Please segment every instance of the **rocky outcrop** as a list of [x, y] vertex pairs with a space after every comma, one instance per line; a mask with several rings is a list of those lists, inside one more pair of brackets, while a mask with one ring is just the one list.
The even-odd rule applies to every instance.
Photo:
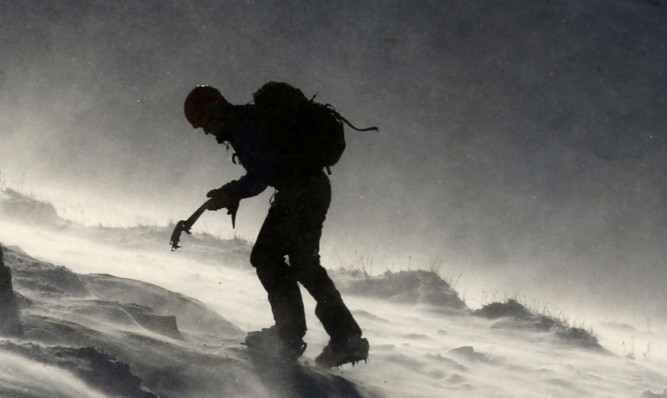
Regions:
[[449, 284], [434, 272], [421, 270], [413, 270], [411, 271], [401, 271], [396, 273], [388, 271], [379, 276], [371, 276], [359, 271], [342, 271], [332, 272], [331, 275], [339, 289], [344, 294], [365, 296], [404, 304], [415, 304], [427, 306], [432, 310], [463, 312], [468, 310], [466, 304]]
[[472, 313], [473, 316], [478, 316], [492, 320], [497, 320], [493, 327], [506, 328], [523, 328], [534, 329], [539, 331], [552, 333], [565, 343], [595, 350], [604, 350], [599, 344], [596, 336], [590, 331], [575, 327], [569, 326], [565, 320], [550, 317], [546, 315], [538, 314], [531, 311], [514, 299], [508, 299], [505, 303], [497, 302], [490, 303]]
[[23, 331], [19, 315], [19, 310], [15, 294], [13, 290], [11, 271], [4, 263], [4, 258], [2, 246], [0, 246], [0, 336], [9, 337], [22, 337]]

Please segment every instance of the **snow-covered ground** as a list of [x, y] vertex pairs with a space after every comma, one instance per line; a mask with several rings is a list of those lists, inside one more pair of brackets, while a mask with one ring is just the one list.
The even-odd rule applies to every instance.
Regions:
[[[309, 317], [308, 348], [298, 367], [286, 367], [250, 358], [240, 344], [245, 332], [267, 326], [272, 322], [264, 293], [247, 261], [250, 245], [242, 240], [224, 241], [201, 235], [184, 236], [182, 250], [169, 252], [169, 228], [148, 227], [124, 228], [82, 227], [50, 217], [43, 206], [46, 223], [22, 219], [18, 213], [9, 214], [5, 192], [0, 234], [5, 264], [12, 269], [14, 289], [18, 295], [24, 332], [23, 338], [0, 338], [0, 397], [24, 397], [452, 397], [667, 397], [667, 368], [660, 354], [637, 347], [633, 358], [606, 348], [604, 342], [614, 340], [612, 325], [594, 335], [543, 315], [531, 313], [513, 300], [472, 311], [440, 276], [427, 271], [407, 271], [370, 276], [358, 270], [332, 270], [332, 274], [372, 345], [368, 364], [321, 371], [311, 363], [326, 342], [326, 336], [313, 314], [313, 301], [304, 293]], [[633, 329], [631, 325], [614, 325], [616, 334]], [[644, 338], [661, 339], [646, 330]]]

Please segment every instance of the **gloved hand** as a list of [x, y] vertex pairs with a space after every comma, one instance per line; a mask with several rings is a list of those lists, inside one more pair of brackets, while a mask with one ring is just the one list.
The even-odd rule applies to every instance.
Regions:
[[212, 190], [207, 193], [207, 197], [211, 198], [207, 203], [206, 210], [216, 211], [224, 208], [238, 208], [239, 201], [228, 194], [221, 188], [217, 188]]

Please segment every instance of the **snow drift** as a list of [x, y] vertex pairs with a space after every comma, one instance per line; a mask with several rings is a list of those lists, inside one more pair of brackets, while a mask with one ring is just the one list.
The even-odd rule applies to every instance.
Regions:
[[[15, 248], [7, 248], [5, 257], [15, 274], [15, 283], [21, 294], [22, 319], [25, 330], [24, 340], [3, 341], [0, 345], [2, 351], [71, 373], [78, 380], [95, 390], [111, 396], [136, 397], [165, 396], [268, 396], [273, 386], [262, 387], [261, 378], [268, 374], [258, 372], [239, 344], [244, 334], [241, 330], [210, 310], [199, 301], [148, 283], [100, 274], [80, 275], [63, 267], [36, 260]], [[356, 390], [352, 383], [305, 367], [291, 375], [296, 381], [279, 396], [294, 396], [295, 391], [301, 396], [336, 393], [339, 389], [347, 396]], [[26, 396], [43, 396], [39, 389], [27, 388]]]

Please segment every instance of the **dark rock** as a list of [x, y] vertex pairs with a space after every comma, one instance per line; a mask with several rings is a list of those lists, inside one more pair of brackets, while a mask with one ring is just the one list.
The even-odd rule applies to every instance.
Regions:
[[0, 335], [7, 337], [22, 337], [23, 331], [20, 320], [20, 316], [16, 298], [13, 290], [11, 270], [5, 266], [2, 246], [0, 246]]

